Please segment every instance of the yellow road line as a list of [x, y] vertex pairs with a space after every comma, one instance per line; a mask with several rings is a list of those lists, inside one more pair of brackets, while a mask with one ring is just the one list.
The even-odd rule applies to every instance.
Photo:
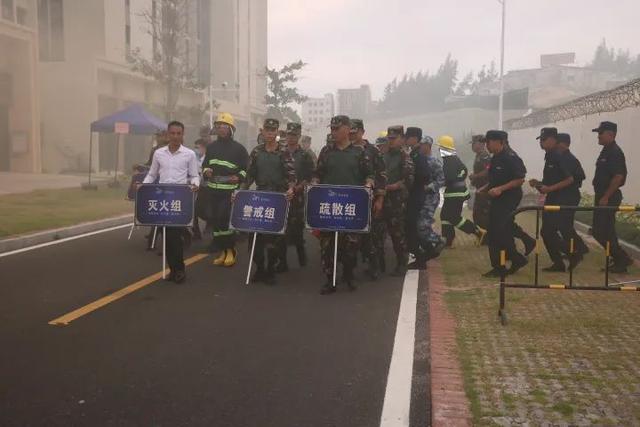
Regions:
[[[49, 325], [67, 325], [71, 322], [104, 306], [157, 281], [162, 278], [162, 272], [158, 272], [102, 298], [48, 322]], [[193, 264], [207, 257], [207, 254], [198, 254], [184, 261], [186, 266]]]

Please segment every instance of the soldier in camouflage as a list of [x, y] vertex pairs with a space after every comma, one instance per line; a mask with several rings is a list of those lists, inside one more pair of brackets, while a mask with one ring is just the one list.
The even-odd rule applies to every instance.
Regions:
[[395, 138], [390, 141], [386, 138], [382, 139], [388, 143], [383, 153], [388, 182], [384, 201], [383, 220], [384, 227], [381, 234], [374, 231], [373, 236], [376, 247], [376, 253], [380, 258], [380, 262], [384, 265], [384, 231], [388, 232], [392, 241], [397, 263], [392, 276], [404, 276], [407, 268], [408, 258], [405, 217], [409, 189], [413, 183], [414, 176], [413, 163], [409, 155], [404, 151], [401, 138]]
[[[254, 148], [249, 157], [246, 180], [242, 185], [242, 189], [248, 189], [255, 182], [257, 191], [270, 191], [286, 193], [288, 200], [292, 199], [296, 182], [296, 175], [293, 160], [287, 151], [282, 149], [276, 139], [279, 125], [278, 121], [274, 119], [265, 119], [262, 131], [264, 143]], [[257, 282], [261, 281], [271, 285], [275, 284], [275, 265], [278, 259], [277, 247], [281, 247], [281, 242], [286, 237], [278, 235], [257, 234], [254, 256], [256, 268], [252, 281]], [[265, 270], [265, 248], [267, 252], [267, 266]]]
[[[385, 163], [381, 153], [375, 146], [363, 138], [365, 131], [362, 119], [351, 119], [350, 141], [356, 146], [362, 147], [365, 151], [371, 162], [374, 170], [374, 200], [372, 212], [372, 218], [382, 220], [383, 216], [384, 201], [387, 178], [385, 167]], [[373, 230], [369, 233], [361, 236], [361, 251], [368, 264], [367, 274], [371, 280], [377, 280], [379, 273], [379, 255], [373, 242], [375, 238], [381, 239], [384, 236], [374, 236], [375, 232]]]
[[489, 211], [490, 198], [486, 192], [480, 190], [484, 188], [488, 183], [488, 171], [491, 160], [491, 155], [486, 151], [484, 135], [472, 135], [471, 146], [472, 150], [475, 154], [475, 158], [473, 166], [473, 172], [469, 177], [471, 183], [475, 189], [473, 208], [473, 221], [480, 227], [487, 229], [489, 221], [488, 215]]
[[[351, 125], [349, 117], [342, 115], [331, 118], [331, 128], [333, 143], [324, 147], [318, 157], [318, 161], [313, 177], [313, 183], [318, 184], [367, 186], [372, 189], [374, 182], [374, 174], [371, 162], [364, 149], [351, 143], [349, 136]], [[358, 247], [358, 234], [352, 233], [339, 233], [338, 248], [339, 254], [338, 259], [343, 263], [343, 279], [350, 291], [356, 289], [353, 279], [353, 270], [355, 266]], [[334, 238], [334, 233], [324, 232], [320, 234], [321, 254], [324, 273], [327, 277], [327, 282], [319, 292], [324, 295], [336, 292], [333, 286]]]
[[445, 185], [445, 178], [442, 164], [438, 159], [433, 156], [432, 151], [433, 140], [430, 136], [426, 136], [420, 140], [420, 148], [421, 152], [426, 158], [427, 167], [429, 172], [429, 177], [428, 182], [425, 187], [425, 196], [423, 205], [419, 215], [418, 226], [418, 237], [421, 243], [420, 244], [424, 251], [425, 261], [439, 256], [446, 243], [439, 234], [432, 228], [435, 221], [435, 214], [440, 202], [440, 189]]
[[301, 125], [298, 123], [287, 123], [286, 149], [293, 161], [296, 174], [297, 183], [294, 189], [295, 193], [293, 198], [289, 206], [288, 227], [287, 226], [286, 240], [281, 241], [280, 256], [280, 261], [275, 271], [279, 273], [288, 270], [287, 255], [287, 245], [295, 245], [299, 264], [302, 267], [307, 265], [307, 258], [304, 239], [304, 229], [305, 225], [304, 216], [304, 190], [307, 184], [310, 183], [315, 165], [314, 160], [309, 152], [300, 146], [299, 141], [301, 137]]
[[316, 154], [311, 147], [311, 144], [312, 140], [311, 136], [305, 135], [303, 135], [300, 140], [300, 144], [304, 151], [305, 150], [312, 157], [314, 164], [314, 168], [317, 161], [317, 156]]

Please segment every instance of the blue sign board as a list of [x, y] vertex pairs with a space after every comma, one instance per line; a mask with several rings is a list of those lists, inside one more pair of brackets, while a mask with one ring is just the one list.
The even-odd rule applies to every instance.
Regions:
[[369, 188], [354, 186], [315, 185], [307, 187], [306, 194], [305, 216], [307, 228], [325, 231], [356, 232], [368, 232], [370, 221], [371, 192]]
[[235, 198], [231, 213], [230, 228], [240, 231], [273, 234], [284, 234], [286, 230], [289, 204], [284, 193], [242, 190], [235, 193]]
[[194, 194], [189, 185], [175, 184], [144, 184], [136, 191], [135, 204], [135, 223], [138, 225], [177, 227], [182, 227], [191, 226], [193, 222], [194, 212]]

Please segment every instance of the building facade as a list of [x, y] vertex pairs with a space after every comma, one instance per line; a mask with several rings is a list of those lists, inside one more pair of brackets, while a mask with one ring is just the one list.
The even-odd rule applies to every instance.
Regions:
[[0, 171], [27, 172], [40, 172], [42, 160], [39, 127], [40, 121], [38, 79], [38, 35], [37, 30], [38, 10], [36, 0], [2, 0], [0, 6]]
[[338, 100], [338, 114], [342, 114], [356, 118], [362, 118], [367, 116], [372, 110], [372, 104], [371, 91], [369, 85], [362, 85], [358, 88], [352, 89], [339, 89], [337, 94]]
[[[69, 172], [86, 171], [89, 163], [89, 123], [134, 103], [142, 103], [159, 117], [180, 119], [187, 125], [187, 144], [196, 139], [198, 126], [209, 123], [208, 94], [212, 94], [218, 106], [210, 112], [228, 111], [235, 115], [238, 129], [237, 138], [243, 142], [255, 131], [263, 113], [266, 82], [263, 70], [267, 64], [267, 0], [183, 0], [182, 30], [184, 34], [179, 51], [181, 66], [192, 73], [194, 88], [178, 90], [178, 100], [172, 111], [168, 111], [166, 85], [153, 78], [134, 71], [128, 58], [132, 56], [151, 60], [164, 49], [152, 22], [165, 22], [162, 12], [164, 0], [38, 0], [38, 29], [41, 47], [39, 72], [41, 92], [43, 170], [50, 172]], [[125, 136], [118, 145], [116, 135], [102, 134], [93, 136], [95, 141], [91, 167], [95, 171], [128, 170], [132, 164], [146, 160], [151, 143], [148, 136]], [[59, 19], [53, 19], [51, 10], [55, 10]]]
[[325, 94], [323, 98], [309, 98], [302, 104], [301, 111], [301, 117], [303, 122], [303, 126], [307, 129], [312, 129], [320, 127], [326, 127], [329, 123], [331, 118], [334, 114], [335, 109], [334, 102], [334, 96], [331, 94]]

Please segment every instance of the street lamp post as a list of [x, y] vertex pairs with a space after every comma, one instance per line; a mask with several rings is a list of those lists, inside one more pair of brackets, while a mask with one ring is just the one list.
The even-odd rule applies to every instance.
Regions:
[[504, 55], [505, 33], [506, 9], [506, 0], [498, 0], [502, 5], [502, 21], [501, 38], [500, 61], [500, 80], [499, 103], [499, 118], [498, 129], [503, 130], [503, 118], [504, 96]]

